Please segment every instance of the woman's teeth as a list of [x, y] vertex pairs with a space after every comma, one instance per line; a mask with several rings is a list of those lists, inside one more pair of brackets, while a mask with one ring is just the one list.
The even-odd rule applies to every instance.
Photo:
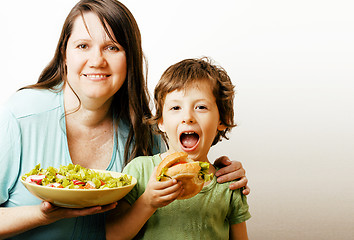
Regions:
[[86, 77], [91, 78], [103, 78], [109, 76], [107, 75], [85, 75]]

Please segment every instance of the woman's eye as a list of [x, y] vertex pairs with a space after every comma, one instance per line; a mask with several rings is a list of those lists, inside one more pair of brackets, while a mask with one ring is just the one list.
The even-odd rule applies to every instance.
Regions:
[[109, 46], [106, 48], [110, 51], [119, 51], [119, 48], [117, 46], [111, 45], [113, 46]]
[[88, 46], [85, 44], [79, 44], [77, 47], [77, 48], [82, 49], [86, 49]]

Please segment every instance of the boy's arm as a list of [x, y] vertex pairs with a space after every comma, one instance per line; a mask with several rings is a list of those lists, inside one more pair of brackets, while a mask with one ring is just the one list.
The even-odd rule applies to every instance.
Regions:
[[116, 210], [112, 213], [107, 216], [106, 223], [106, 240], [121, 239], [132, 239], [140, 230], [156, 210], [149, 208], [145, 208], [141, 198], [139, 198], [132, 207], [125, 199], [119, 201]]
[[241, 222], [243, 223], [233, 224], [230, 227], [230, 234], [229, 239], [232, 240], [248, 240], [248, 236], [247, 231], [246, 222]]
[[106, 240], [117, 239], [132, 239], [140, 230], [157, 209], [167, 205], [176, 199], [183, 191], [181, 184], [174, 179], [168, 181], [162, 182], [157, 181], [155, 175], [155, 170], [150, 178], [145, 191], [136, 201], [132, 206], [125, 200], [121, 200], [114, 211], [107, 216], [106, 225]]

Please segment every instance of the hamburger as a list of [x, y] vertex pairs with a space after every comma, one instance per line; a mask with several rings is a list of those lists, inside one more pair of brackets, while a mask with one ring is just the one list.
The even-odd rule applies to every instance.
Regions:
[[187, 153], [183, 152], [176, 152], [171, 154], [164, 158], [158, 166], [156, 173], [156, 177], [158, 181], [166, 181], [170, 179], [175, 179], [183, 183], [184, 193], [176, 199], [187, 199], [192, 197], [199, 193], [203, 187], [204, 183], [210, 180], [213, 174], [208, 174], [209, 168], [209, 162], [204, 162], [194, 161], [193, 159], [189, 158]]

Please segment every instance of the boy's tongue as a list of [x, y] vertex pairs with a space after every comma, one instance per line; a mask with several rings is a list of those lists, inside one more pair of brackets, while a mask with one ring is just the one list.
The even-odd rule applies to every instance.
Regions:
[[182, 144], [185, 148], [190, 148], [194, 147], [197, 144], [199, 137], [197, 134], [182, 134], [180, 139]]

